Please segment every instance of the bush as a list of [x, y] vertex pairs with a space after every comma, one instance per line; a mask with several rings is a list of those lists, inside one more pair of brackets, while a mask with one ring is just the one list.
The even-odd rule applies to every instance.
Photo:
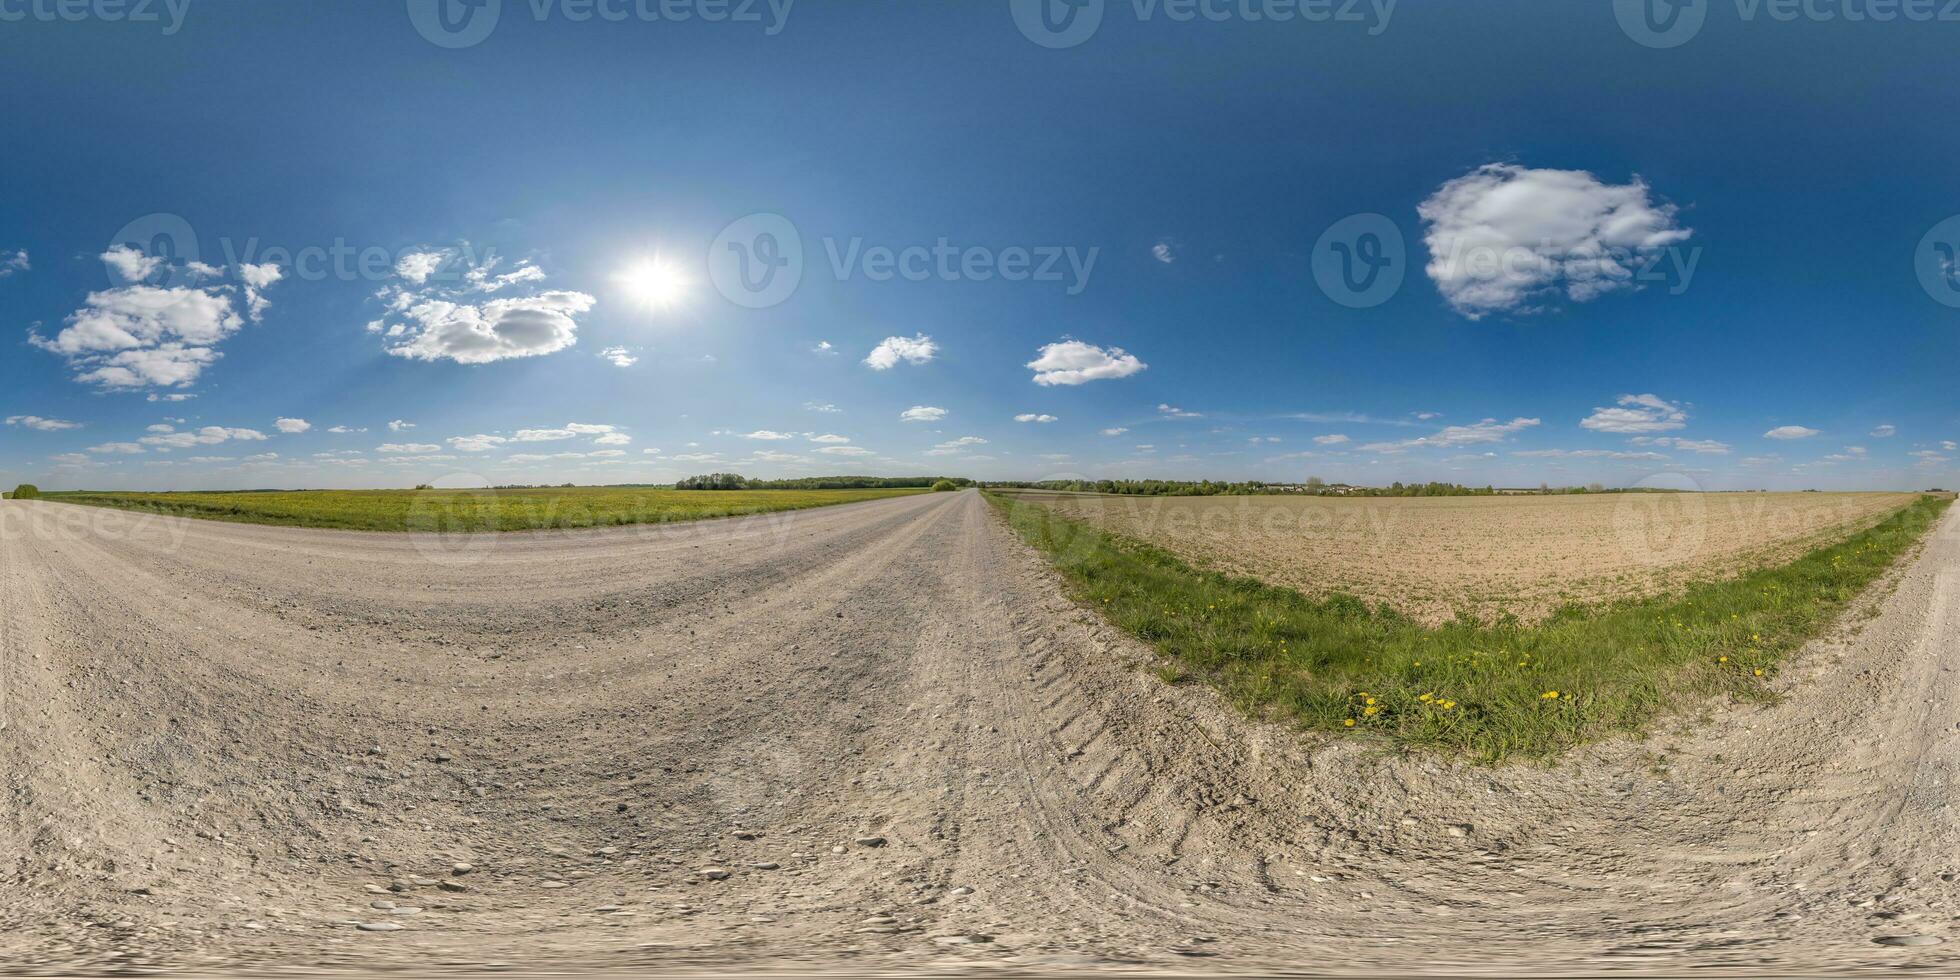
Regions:
[[954, 491], [958, 489], [957, 485], [950, 480], [946, 479], [940, 479], [931, 486], [932, 492], [941, 492]]
[[40, 492], [37, 486], [30, 484], [19, 484], [11, 495], [13, 499], [32, 499], [40, 497]]

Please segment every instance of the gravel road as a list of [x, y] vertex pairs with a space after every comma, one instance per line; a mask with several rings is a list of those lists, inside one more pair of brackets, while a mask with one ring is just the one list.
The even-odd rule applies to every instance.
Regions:
[[1851, 616], [1841, 635], [1813, 644], [1783, 677], [1789, 696], [1773, 706], [1718, 707], [1688, 728], [1579, 752], [1555, 767], [1479, 768], [1431, 758], [1391, 759], [1349, 739], [1327, 744], [1243, 716], [1200, 687], [1163, 685], [1152, 653], [1076, 607], [975, 493], [962, 491], [691, 525], [441, 539], [198, 522], [38, 502], [0, 502], [0, 972], [470, 971], [483, 968], [937, 970], [981, 963], [1024, 973], [1143, 971], [1622, 973], [1954, 972], [1960, 947], [1960, 813], [1950, 806], [1960, 767], [1960, 510]]

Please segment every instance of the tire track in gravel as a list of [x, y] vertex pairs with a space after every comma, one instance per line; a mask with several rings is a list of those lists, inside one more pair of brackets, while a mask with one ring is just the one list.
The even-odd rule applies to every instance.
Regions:
[[[1791, 663], [1780, 704], [1725, 709], [1699, 729], [1592, 747], [1548, 768], [1481, 769], [1431, 757], [1384, 758], [1357, 741], [1323, 742], [1241, 716], [1205, 689], [1159, 682], [1154, 654], [1064, 598], [1058, 582], [973, 493], [930, 495], [678, 527], [503, 535], [475, 543], [210, 523], [24, 502], [0, 504], [0, 755], [9, 807], [0, 822], [0, 969], [220, 971], [522, 968], [906, 970], [979, 964], [1028, 973], [1108, 969], [1506, 972], [1527, 961], [1540, 973], [1949, 971], [1960, 948], [1960, 822], [1949, 807], [1960, 766], [1960, 525], [1954, 516], [1868, 600], [1877, 610]], [[1951, 940], [1947, 945], [1883, 946], [1888, 935]]]

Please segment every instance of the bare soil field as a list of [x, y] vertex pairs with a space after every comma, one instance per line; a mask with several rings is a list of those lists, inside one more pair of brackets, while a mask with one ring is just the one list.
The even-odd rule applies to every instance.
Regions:
[[1154, 543], [1210, 569], [1251, 576], [1316, 597], [1343, 591], [1433, 625], [1464, 611], [1486, 620], [1508, 612], [1532, 622], [1571, 602], [1585, 604], [1656, 595], [1698, 578], [1722, 577], [1794, 557], [1824, 542], [1870, 525], [1914, 499], [1906, 493], [1654, 493], [1485, 497], [1359, 498], [1292, 496], [1147, 497], [1123, 495], [1017, 492], [1013, 499], [1037, 503], [1115, 533]]
[[1960, 513], [1869, 598], [1875, 613], [1791, 663], [1780, 703], [1737, 708], [1697, 732], [1592, 746], [1553, 768], [1387, 758], [1352, 740], [1329, 743], [1243, 717], [1207, 689], [1159, 682], [1154, 653], [1063, 598], [1047, 567], [969, 491], [696, 524], [438, 539], [206, 522], [30, 501], [0, 507], [0, 973], [667, 972], [710, 970], [1070, 974], [1104, 970], [1449, 973], [1766, 973], [1956, 969], [1960, 677], [1944, 661], [1960, 639]]

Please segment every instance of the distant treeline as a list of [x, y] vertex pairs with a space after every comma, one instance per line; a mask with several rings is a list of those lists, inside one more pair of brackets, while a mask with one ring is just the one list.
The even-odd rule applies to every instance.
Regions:
[[988, 481], [985, 486], [1044, 490], [1138, 495], [1191, 496], [1283, 494], [1372, 497], [1488, 496], [1541, 494], [1546, 495], [1625, 492], [1674, 492], [1641, 488], [1615, 490], [1597, 484], [1581, 487], [1552, 487], [1544, 485], [1534, 489], [1501, 489], [1489, 486], [1479, 488], [1439, 482], [1412, 484], [1394, 483], [1386, 488], [1327, 483], [1310, 477], [1307, 482], [1299, 484], [1270, 483], [1262, 481], [1222, 482], [1218, 481], [1114, 480]]
[[972, 481], [964, 478], [932, 476], [905, 477], [838, 476], [769, 480], [752, 479], [736, 473], [714, 473], [686, 478], [676, 482], [674, 488], [680, 490], [795, 490], [932, 488], [937, 482], [946, 481], [960, 487], [972, 486]]

